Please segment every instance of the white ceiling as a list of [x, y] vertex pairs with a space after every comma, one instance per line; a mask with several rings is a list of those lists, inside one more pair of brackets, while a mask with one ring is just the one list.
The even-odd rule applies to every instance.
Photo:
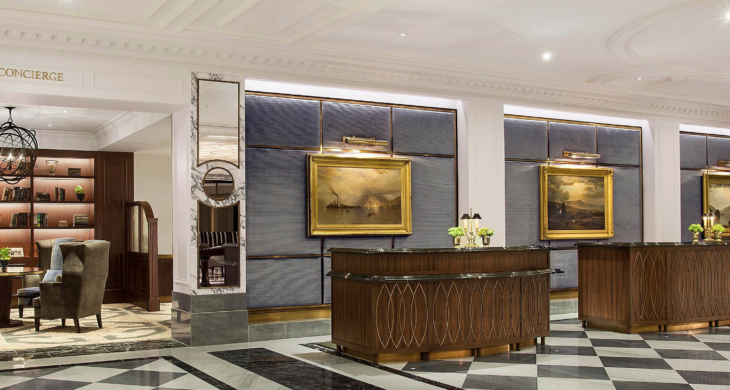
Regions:
[[[463, 79], [499, 78], [525, 84], [598, 91], [620, 91], [628, 96], [677, 99], [690, 102], [730, 106], [730, 20], [725, 17], [730, 10], [730, 1], [706, 0], [312, 0], [127, 0], [122, 3], [116, 0], [0, 0], [0, 9], [6, 23], [87, 34], [97, 34], [112, 47], [117, 43], [113, 36], [147, 42], [151, 52], [155, 50], [155, 42], [164, 42], [202, 53], [223, 50], [250, 56], [264, 53], [286, 59], [305, 58], [328, 64], [343, 64], [369, 69], [397, 69], [419, 74], [452, 76], [456, 74]], [[541, 56], [546, 50], [554, 54], [551, 62], [542, 61]]]
[[3, 107], [12, 106], [17, 107], [12, 110], [12, 116], [14, 123], [18, 126], [30, 129], [44, 131], [85, 133], [91, 134], [103, 126], [111, 122], [125, 112], [121, 111], [44, 106], [28, 106], [12, 104], [6, 104], [0, 103], [0, 123], [5, 122], [8, 118], [8, 110]]

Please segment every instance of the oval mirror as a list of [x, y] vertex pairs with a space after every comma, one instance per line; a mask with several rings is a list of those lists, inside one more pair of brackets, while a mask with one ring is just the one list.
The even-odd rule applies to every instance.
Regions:
[[228, 170], [221, 168], [213, 168], [204, 175], [203, 186], [204, 191], [209, 198], [213, 200], [220, 201], [224, 200], [230, 197], [234, 190], [234, 178]]

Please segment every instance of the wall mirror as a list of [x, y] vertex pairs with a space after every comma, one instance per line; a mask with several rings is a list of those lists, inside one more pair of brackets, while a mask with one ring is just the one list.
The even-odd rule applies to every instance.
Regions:
[[234, 82], [198, 79], [198, 165], [211, 161], [221, 161], [228, 162], [239, 167], [239, 127], [240, 83]]
[[213, 168], [206, 173], [203, 180], [203, 188], [206, 195], [211, 199], [218, 201], [224, 200], [230, 197], [234, 191], [234, 178], [228, 170], [221, 168]]
[[211, 207], [199, 201], [198, 206], [198, 288], [235, 287], [240, 286], [240, 238], [239, 203], [224, 207]]

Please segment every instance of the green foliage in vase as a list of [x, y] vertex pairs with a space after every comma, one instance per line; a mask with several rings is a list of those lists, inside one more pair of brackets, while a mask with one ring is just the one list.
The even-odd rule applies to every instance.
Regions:
[[465, 234], [463, 228], [459, 227], [452, 227], [448, 229], [448, 234], [452, 237], [457, 237], [464, 236]]
[[76, 194], [85, 194], [85, 190], [79, 185], [77, 185], [74, 190]]
[[10, 258], [10, 248], [6, 247], [2, 247], [4, 248], [0, 248], [0, 259], [5, 260], [9, 260]]
[[690, 231], [694, 233], [700, 233], [704, 231], [703, 227], [699, 224], [691, 224], [688, 229]]
[[480, 236], [493, 236], [495, 232], [494, 231], [493, 229], [487, 228], [486, 227], [484, 228], [479, 229], [478, 234]]
[[726, 229], [720, 224], [714, 224], [716, 225], [712, 226], [712, 232], [718, 233], [722, 233], [725, 232]]

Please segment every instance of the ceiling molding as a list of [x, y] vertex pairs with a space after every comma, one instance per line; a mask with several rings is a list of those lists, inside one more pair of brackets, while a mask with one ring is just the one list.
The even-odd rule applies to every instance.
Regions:
[[228, 13], [222, 18], [217, 21], [216, 24], [219, 27], [223, 27], [248, 11], [260, 2], [262, 0], [248, 0], [243, 2], [237, 7]]
[[155, 14], [168, 0], [157, 0], [141, 17], [142, 20], [147, 20]]
[[172, 31], [181, 31], [183, 30], [203, 15], [221, 0], [207, 0], [207, 2], [201, 6], [194, 12], [191, 15], [177, 23], [172, 24]]
[[110, 40], [87, 37], [42, 33], [30, 31], [0, 30], [0, 50], [44, 56], [96, 60], [117, 63], [130, 63], [218, 73], [227, 73], [273, 80], [305, 83], [453, 98], [472, 98], [498, 100], [511, 104], [643, 118], [663, 117], [686, 121], [690, 124], [706, 123], [725, 126], [730, 125], [730, 109], [728, 105], [703, 103], [617, 92], [610, 89], [586, 92], [572, 86], [545, 87], [510, 79], [485, 80], [487, 76], [459, 77], [429, 73], [422, 68], [415, 72], [407, 69], [393, 70], [378, 70], [371, 66], [343, 65], [311, 60], [299, 60], [188, 49], [157, 44], [140, 44], [119, 39], [110, 44]]
[[197, 0], [179, 0], [180, 4], [175, 11], [166, 17], [161, 23], [159, 27], [163, 29], [167, 27], [175, 20], [179, 17], [193, 5]]

